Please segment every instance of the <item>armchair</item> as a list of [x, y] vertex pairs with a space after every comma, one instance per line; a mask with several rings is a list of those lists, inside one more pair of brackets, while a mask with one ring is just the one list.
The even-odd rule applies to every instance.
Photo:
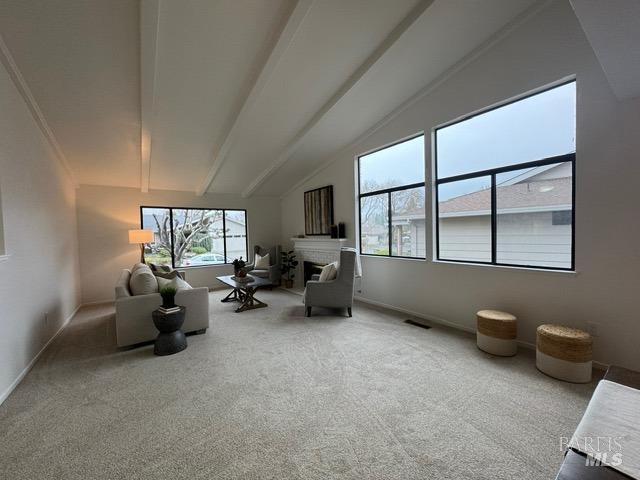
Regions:
[[349, 317], [352, 317], [352, 311], [355, 271], [356, 259], [356, 251], [352, 249], [343, 249], [340, 253], [340, 259], [337, 277], [333, 280], [323, 282], [311, 280], [307, 282], [304, 294], [305, 314], [309, 318], [311, 315], [311, 311], [314, 306], [341, 308], [346, 308]]
[[267, 278], [275, 285], [279, 285], [281, 276], [280, 269], [280, 246], [277, 245], [268, 249], [263, 248], [258, 245], [254, 247], [254, 263], [255, 261], [255, 255], [256, 253], [264, 257], [268, 252], [269, 256], [270, 266], [266, 269], [255, 269], [255, 263], [247, 264], [244, 269], [251, 275], [263, 278]]

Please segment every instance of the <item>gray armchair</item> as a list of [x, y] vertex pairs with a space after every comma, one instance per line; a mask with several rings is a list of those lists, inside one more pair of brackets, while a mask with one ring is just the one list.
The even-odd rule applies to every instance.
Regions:
[[321, 282], [311, 280], [307, 282], [304, 295], [305, 313], [307, 317], [311, 316], [312, 307], [346, 308], [349, 317], [352, 317], [352, 311], [355, 271], [356, 257], [356, 252], [352, 249], [343, 249], [340, 253], [340, 259], [337, 276], [335, 280]]
[[263, 278], [267, 278], [275, 285], [279, 285], [281, 277], [280, 268], [280, 247], [279, 245], [266, 249], [256, 245], [254, 248], [254, 262], [256, 253], [264, 256], [269, 252], [270, 266], [266, 269], [255, 269], [255, 264], [253, 263], [245, 266], [245, 270], [251, 275]]

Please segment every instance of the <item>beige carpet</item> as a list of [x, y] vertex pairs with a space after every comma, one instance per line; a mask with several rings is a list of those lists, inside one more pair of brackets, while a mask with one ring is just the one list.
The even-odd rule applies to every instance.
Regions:
[[6, 479], [442, 479], [552, 479], [561, 461], [560, 436], [570, 436], [579, 420], [595, 385], [571, 385], [547, 377], [535, 370], [533, 354], [527, 350], [510, 359], [487, 356], [476, 348], [473, 336], [440, 327], [427, 330], [402, 323], [404, 316], [358, 304], [351, 319], [336, 315], [304, 318], [299, 296], [281, 291], [260, 293], [270, 307], [240, 314], [232, 314], [232, 305], [218, 302], [224, 292], [211, 293], [212, 325], [206, 335], [190, 336], [188, 349], [170, 357], [154, 357], [151, 346], [125, 351], [116, 350], [111, 306], [84, 308], [0, 409], [0, 477]]

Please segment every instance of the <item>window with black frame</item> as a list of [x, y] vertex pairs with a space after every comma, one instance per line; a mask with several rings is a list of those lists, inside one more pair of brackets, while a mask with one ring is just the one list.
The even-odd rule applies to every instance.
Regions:
[[146, 245], [145, 256], [148, 263], [171, 266], [179, 268], [230, 263], [236, 258], [247, 260], [247, 218], [245, 210], [150, 207], [142, 206], [141, 211], [141, 225], [143, 229], [154, 230], [154, 242]]
[[426, 254], [424, 150], [424, 134], [416, 136], [362, 155], [358, 159], [360, 242], [360, 253], [364, 255], [424, 259]]
[[575, 207], [575, 163], [576, 81], [565, 83], [472, 115], [435, 129], [434, 136], [435, 147], [436, 259], [446, 261], [565, 270], [573, 270], [575, 266]]

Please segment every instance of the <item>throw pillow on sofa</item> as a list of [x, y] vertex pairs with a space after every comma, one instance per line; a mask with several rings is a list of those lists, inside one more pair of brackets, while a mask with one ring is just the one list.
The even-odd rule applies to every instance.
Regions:
[[158, 282], [155, 276], [149, 267], [145, 265], [141, 266], [143, 264], [139, 264], [134, 267], [131, 275], [129, 283], [130, 290], [133, 295], [143, 295], [155, 293], [158, 293]]
[[178, 276], [179, 276], [179, 274], [177, 270], [172, 270], [168, 272], [161, 270], [157, 270], [153, 272], [156, 277], [161, 278], [168, 279], [170, 280]]
[[167, 287], [172, 287], [179, 291], [180, 290], [187, 290], [192, 288], [187, 282], [178, 276], [173, 277], [175, 278], [169, 279], [164, 278], [160, 277], [157, 277], [157, 280], [159, 288], [160, 289]]
[[263, 269], [269, 269], [270, 265], [270, 254], [268, 253], [264, 256], [259, 255], [261, 254], [256, 253], [255, 256], [254, 267], [256, 270]]
[[149, 268], [149, 266], [143, 263], [139, 263], [141, 262], [137, 263], [131, 268], [131, 273], [135, 272], [137, 269], [142, 268]]
[[148, 265], [154, 273], [158, 272], [163, 273], [168, 273], [173, 271], [173, 267], [166, 265], [160, 265], [152, 263], [148, 263]]

